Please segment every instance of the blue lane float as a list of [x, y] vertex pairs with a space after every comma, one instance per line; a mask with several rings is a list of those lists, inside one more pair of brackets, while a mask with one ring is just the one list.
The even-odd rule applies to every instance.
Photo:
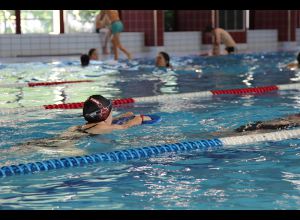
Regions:
[[102, 162], [120, 162], [132, 160], [137, 159], [142, 159], [154, 157], [162, 154], [174, 152], [176, 153], [194, 150], [199, 150], [204, 151], [218, 149], [224, 145], [220, 139], [208, 139], [206, 140], [192, 141], [170, 144], [143, 147], [117, 151], [80, 156], [70, 157], [33, 162], [29, 163], [16, 165], [4, 166], [0, 168], [0, 177], [5, 177], [23, 174], [27, 174], [39, 172], [43, 171], [54, 170], [64, 168], [84, 166]]

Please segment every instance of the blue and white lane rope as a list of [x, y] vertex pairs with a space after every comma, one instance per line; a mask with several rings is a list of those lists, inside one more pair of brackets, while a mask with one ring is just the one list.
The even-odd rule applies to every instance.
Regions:
[[33, 162], [24, 164], [6, 166], [0, 167], [0, 177], [15, 176], [13, 175], [35, 173], [41, 171], [45, 171], [59, 169], [63, 168], [83, 166], [103, 162], [118, 162], [127, 161], [135, 159], [141, 159], [148, 158], [163, 154], [172, 152], [177, 153], [194, 150], [198, 150], [205, 151], [218, 149], [222, 147], [227, 148], [237, 145], [249, 144], [258, 142], [273, 141], [277, 141], [300, 137], [300, 129], [295, 129], [293, 130], [286, 130], [267, 133], [238, 136], [194, 141], [189, 141], [178, 143], [153, 146], [149, 146], [124, 150], [80, 156], [70, 157]]

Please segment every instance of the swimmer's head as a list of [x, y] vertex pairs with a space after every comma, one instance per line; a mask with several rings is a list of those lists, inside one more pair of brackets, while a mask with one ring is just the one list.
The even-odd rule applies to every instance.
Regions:
[[90, 60], [99, 60], [99, 56], [96, 48], [91, 48], [88, 53]]
[[89, 64], [90, 59], [88, 55], [87, 54], [83, 54], [83, 56], [82, 54], [80, 58], [82, 67], [88, 66]]
[[83, 111], [83, 115], [86, 121], [87, 121], [90, 123], [97, 123], [103, 121], [105, 121], [109, 116], [111, 112], [112, 108], [112, 104], [111, 100], [107, 99], [100, 95], [92, 95], [84, 102]]
[[165, 52], [159, 52], [157, 57], [156, 58], [156, 66], [159, 67], [170, 67], [170, 59], [169, 55]]
[[300, 52], [299, 52], [297, 57], [298, 65], [300, 65]]

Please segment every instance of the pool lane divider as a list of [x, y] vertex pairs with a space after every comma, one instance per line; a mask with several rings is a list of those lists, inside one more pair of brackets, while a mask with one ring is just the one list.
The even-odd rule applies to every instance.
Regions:
[[12, 88], [27, 87], [31, 87], [48, 86], [53, 86], [63, 84], [69, 84], [80, 83], [93, 82], [97, 82], [94, 80], [73, 80], [69, 81], [62, 81], [44, 82], [37, 82], [19, 83], [14, 83], [4, 84], [0, 84], [0, 88]]
[[[181, 99], [194, 98], [202, 98], [214, 96], [219, 95], [238, 95], [255, 94], [281, 90], [300, 90], [300, 83], [291, 83], [293, 84], [288, 84], [267, 86], [247, 88], [228, 89], [220, 90], [215, 90], [196, 92], [185, 93], [175, 94], [169, 94], [153, 96], [143, 97], [130, 98], [118, 99], [112, 101], [114, 106], [118, 106], [126, 104], [135, 103], [141, 103], [162, 102], [168, 100], [174, 99], [178, 99], [183, 98]], [[83, 102], [75, 102], [77, 103], [54, 104], [33, 107], [13, 108], [4, 108], [0, 109], [0, 114], [6, 114], [18, 112], [29, 111], [43, 109], [79, 109], [83, 107]]]
[[[40, 106], [27, 107], [15, 108], [6, 108], [0, 109], [0, 114], [11, 114], [18, 113], [35, 111], [40, 110], [62, 109], [82, 109], [83, 107], [84, 102], [77, 102], [75, 103], [55, 104], [46, 105]], [[112, 100], [112, 103], [114, 107], [119, 107], [123, 105], [133, 103], [135, 102], [134, 99], [130, 98], [126, 98], [124, 99], [116, 99]]]
[[181, 153], [195, 150], [206, 151], [216, 150], [222, 148], [229, 148], [238, 145], [245, 145], [260, 142], [273, 141], [277, 141], [300, 137], [300, 129], [295, 129], [293, 130], [283, 130], [274, 132], [257, 134], [238, 136], [192, 141], [188, 141], [177, 143], [143, 147], [102, 153], [97, 153], [89, 155], [69, 157], [32, 162], [24, 164], [12, 165], [0, 167], [0, 177], [6, 177], [23, 174], [37, 173], [43, 171], [57, 170], [58, 169], [83, 166], [90, 165], [102, 162], [123, 162], [138, 159], [143, 159], [150, 158], [168, 153]]

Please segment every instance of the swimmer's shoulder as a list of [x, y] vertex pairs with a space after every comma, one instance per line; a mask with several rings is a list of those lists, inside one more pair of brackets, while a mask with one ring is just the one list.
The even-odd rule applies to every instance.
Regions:
[[299, 64], [297, 63], [290, 63], [285, 66], [288, 68], [294, 70], [295, 69], [299, 69]]
[[89, 128], [84, 125], [79, 128], [85, 133], [93, 135], [100, 134], [104, 134], [112, 132], [114, 130], [119, 130], [124, 129], [125, 126], [123, 125], [106, 125], [100, 124], [93, 127]]

